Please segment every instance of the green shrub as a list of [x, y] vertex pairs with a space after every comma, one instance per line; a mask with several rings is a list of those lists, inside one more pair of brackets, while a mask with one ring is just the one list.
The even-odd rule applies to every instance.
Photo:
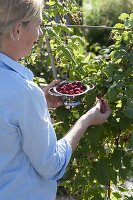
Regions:
[[[69, 129], [79, 117], [94, 105], [97, 94], [104, 96], [108, 101], [112, 110], [112, 115], [109, 119], [108, 122], [101, 126], [91, 127], [87, 130], [85, 135], [81, 140], [76, 150], [73, 155], [64, 178], [59, 181], [61, 191], [73, 196], [78, 200], [103, 200], [105, 196], [111, 196], [112, 199], [116, 199], [125, 200], [123, 184], [128, 178], [133, 176], [133, 153], [132, 149], [133, 143], [133, 31], [133, 15], [123, 14], [120, 18], [122, 22], [116, 25], [117, 27], [130, 28], [132, 29], [129, 31], [112, 31], [113, 45], [106, 49], [103, 49], [99, 46], [95, 46], [95, 49], [101, 49], [101, 54], [97, 56], [93, 53], [87, 53], [86, 48], [86, 43], [82, 35], [76, 35], [73, 29], [67, 28], [65, 22], [65, 16], [69, 13], [72, 15], [77, 9], [75, 2], [71, 0], [68, 5], [65, 7], [55, 0], [48, 0], [49, 9], [44, 14], [44, 25], [49, 24], [51, 27], [44, 27], [44, 35], [40, 40], [38, 45], [33, 50], [31, 56], [25, 59], [26, 64], [34, 71], [35, 75], [43, 78], [49, 83], [53, 78], [51, 64], [47, 50], [46, 43], [46, 38], [48, 36], [52, 50], [52, 54], [55, 60], [55, 64], [59, 77], [63, 77], [64, 72], [68, 75], [69, 80], [82, 80], [95, 85], [95, 89], [85, 95], [81, 105], [73, 108], [66, 108], [64, 106], [50, 112], [51, 116], [55, 120], [54, 127], [59, 139], [64, 136]], [[55, 24], [54, 20], [50, 21], [51, 17], [55, 18], [57, 14], [61, 14], [61, 24], [59, 25]], [[113, 185], [118, 185], [118, 191], [113, 191]]]
[[[129, 13], [129, 14], [133, 12], [133, 1], [131, 0], [90, 0], [90, 4], [87, 4], [87, 1], [84, 1], [83, 7], [84, 23], [84, 24], [88, 25], [92, 25], [101, 26], [99, 25], [113, 26], [117, 23], [119, 22], [118, 17], [121, 13]], [[96, 42], [100, 43], [102, 45], [106, 45], [104, 46], [111, 44], [112, 42], [111, 37], [109, 40], [110, 32], [111, 31], [103, 30], [86, 30], [86, 39], [92, 44]]]

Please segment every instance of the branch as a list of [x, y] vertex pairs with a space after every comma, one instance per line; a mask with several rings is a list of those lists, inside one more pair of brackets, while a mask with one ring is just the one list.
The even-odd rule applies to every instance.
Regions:
[[57, 79], [57, 73], [55, 65], [54, 57], [52, 53], [52, 51], [50, 43], [48, 36], [45, 36], [46, 43], [47, 49], [47, 51], [49, 55], [51, 63], [53, 73], [54, 79]]

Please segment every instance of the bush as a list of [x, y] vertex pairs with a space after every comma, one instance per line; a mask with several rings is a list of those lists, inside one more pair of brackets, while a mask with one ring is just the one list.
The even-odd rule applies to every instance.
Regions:
[[[61, 191], [73, 196], [77, 199], [81, 200], [102, 200], [111, 196], [112, 199], [127, 199], [122, 193], [125, 189], [121, 187], [128, 178], [133, 176], [133, 153], [132, 149], [133, 143], [133, 63], [133, 15], [124, 14], [119, 18], [122, 20], [121, 24], [117, 24], [117, 27], [130, 28], [130, 31], [112, 31], [113, 45], [106, 49], [101, 49], [101, 54], [97, 56], [93, 53], [87, 53], [85, 39], [80, 35], [75, 35], [72, 29], [67, 28], [65, 25], [65, 16], [69, 13], [72, 15], [77, 10], [75, 2], [71, 0], [69, 5], [65, 7], [57, 1], [49, 0], [48, 3], [49, 8], [45, 14], [44, 12], [44, 25], [49, 24], [49, 27], [44, 27], [44, 35], [40, 40], [39, 44], [33, 50], [32, 54], [24, 62], [34, 71], [35, 75], [43, 78], [49, 83], [53, 78], [51, 63], [46, 45], [46, 37], [48, 37], [51, 47], [58, 75], [62, 78], [64, 73], [68, 74], [69, 80], [80, 80], [90, 84], [90, 83], [95, 85], [95, 89], [85, 95], [81, 105], [73, 108], [61, 107], [50, 112], [51, 116], [54, 120], [54, 127], [56, 131], [58, 139], [62, 138], [79, 117], [94, 105], [97, 94], [104, 96], [108, 101], [112, 110], [112, 114], [107, 123], [101, 126], [91, 127], [87, 130], [85, 136], [80, 142], [73, 156], [63, 179], [59, 182]], [[61, 24], [57, 25], [54, 21], [50, 21], [51, 17], [55, 17], [60, 14], [61, 18]], [[119, 186], [117, 192], [113, 190], [112, 184]]]
[[[122, 13], [129, 13], [129, 14], [133, 12], [133, 1], [131, 0], [91, 0], [89, 5], [85, 0], [83, 7], [84, 24], [89, 25], [94, 25], [101, 26], [99, 25], [114, 26], [117, 22], [118, 24], [118, 16]], [[109, 40], [110, 32], [111, 31], [103, 30], [86, 30], [86, 39], [92, 44], [96, 42], [101, 43], [99, 44], [104, 45], [106, 46], [111, 44], [112, 42], [111, 37]]]

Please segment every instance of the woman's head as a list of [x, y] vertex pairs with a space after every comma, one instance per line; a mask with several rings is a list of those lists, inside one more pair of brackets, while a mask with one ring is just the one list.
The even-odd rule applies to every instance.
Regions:
[[[42, 36], [42, 31], [40, 26], [42, 22], [42, 14], [43, 0], [0, 0], [0, 51], [4, 53], [17, 60], [29, 54], [34, 44], [38, 39], [41, 34]], [[11, 50], [14, 49], [14, 51]]]
[[31, 21], [35, 18], [39, 16], [42, 9], [42, 0], [0, 0], [0, 34], [4, 34], [10, 32], [15, 24], [18, 22], [27, 22]]

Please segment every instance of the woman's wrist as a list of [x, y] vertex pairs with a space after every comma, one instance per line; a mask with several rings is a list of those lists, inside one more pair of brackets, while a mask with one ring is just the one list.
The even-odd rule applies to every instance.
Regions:
[[80, 117], [80, 119], [81, 123], [85, 130], [86, 129], [90, 126], [91, 126], [91, 124], [90, 115], [88, 113], [86, 113]]

